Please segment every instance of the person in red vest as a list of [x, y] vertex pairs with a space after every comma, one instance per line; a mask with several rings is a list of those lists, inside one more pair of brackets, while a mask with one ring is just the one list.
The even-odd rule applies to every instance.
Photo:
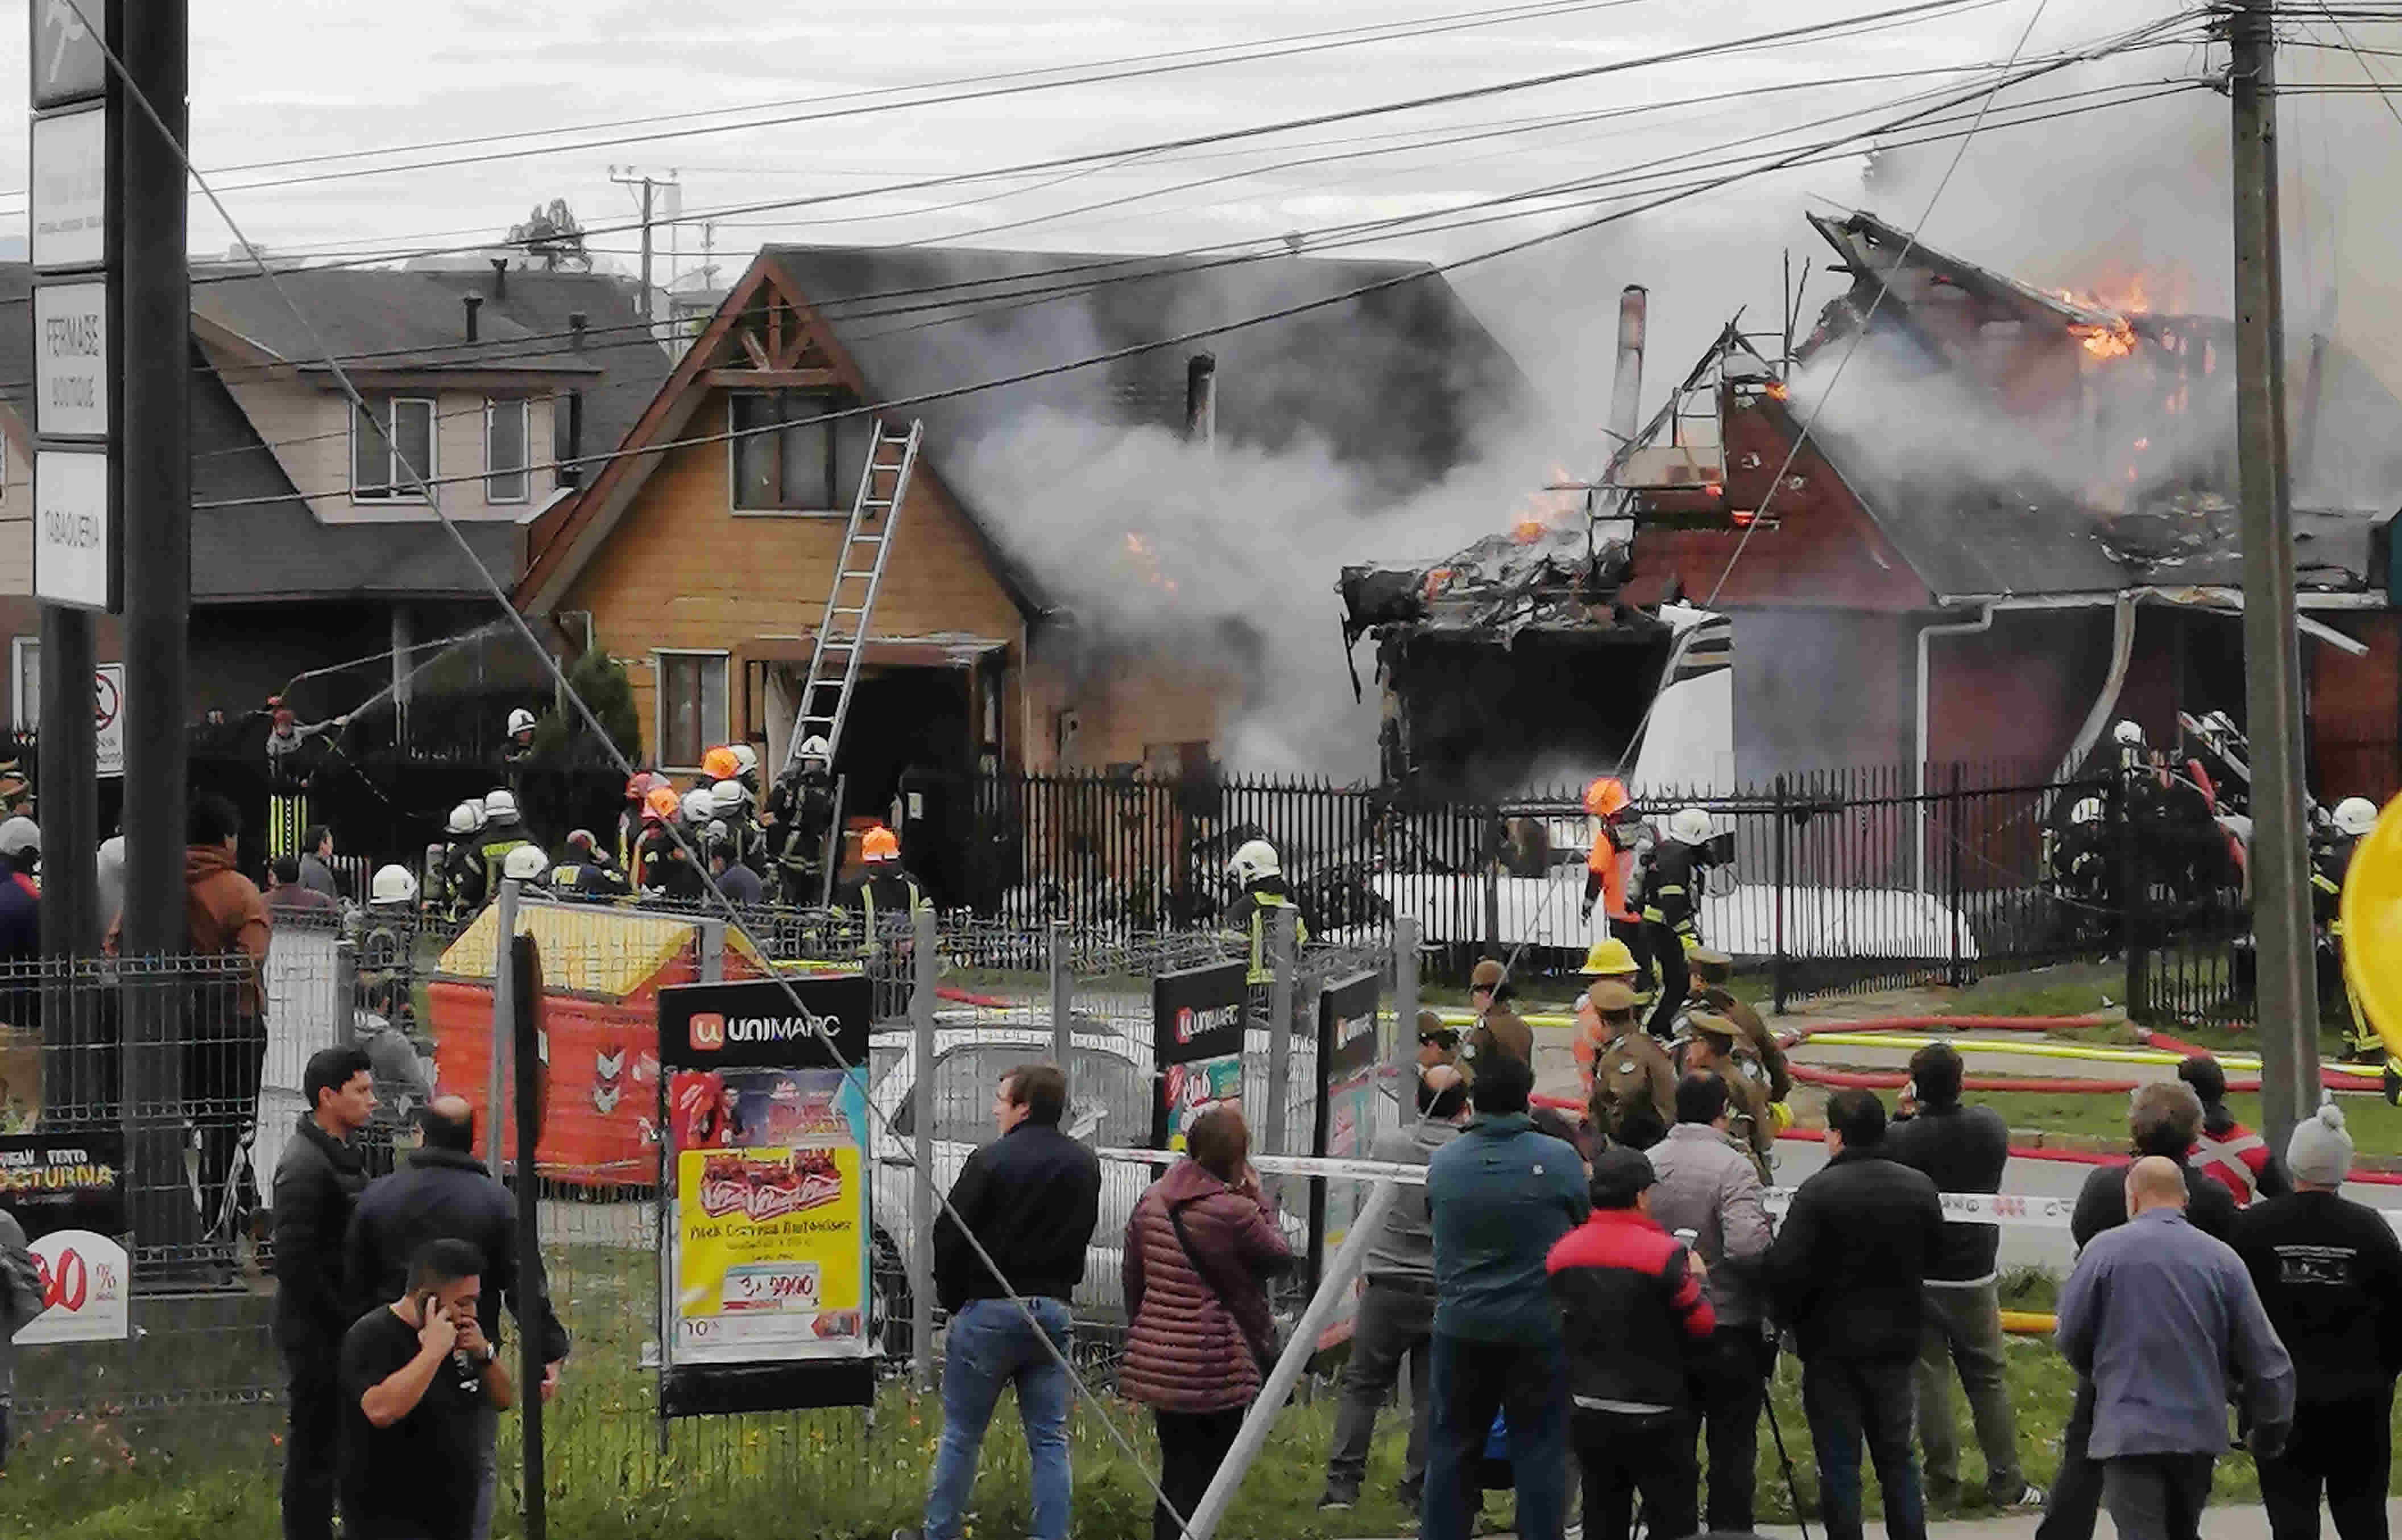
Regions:
[[2203, 1106], [2202, 1129], [2187, 1157], [2187, 1163], [2202, 1174], [2227, 1186], [2240, 1208], [2259, 1198], [2283, 1196], [2292, 1190], [2290, 1179], [2262, 1136], [2237, 1121], [2225, 1106], [2226, 1084], [2224, 1071], [2213, 1056], [2201, 1053], [2188, 1058], [2179, 1065], [2177, 1077], [2192, 1089]]

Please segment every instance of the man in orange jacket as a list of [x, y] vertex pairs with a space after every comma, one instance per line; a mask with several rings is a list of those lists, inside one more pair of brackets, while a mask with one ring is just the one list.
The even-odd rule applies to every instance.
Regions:
[[1600, 777], [1586, 787], [1582, 800], [1594, 830], [1587, 862], [1587, 876], [1581, 916], [1589, 924], [1597, 898], [1601, 901], [1604, 917], [1611, 936], [1624, 943], [1636, 957], [1638, 972], [1638, 994], [1650, 992], [1650, 966], [1641, 920], [1628, 903], [1625, 873], [1618, 823], [1632, 802], [1622, 782], [1614, 777]]

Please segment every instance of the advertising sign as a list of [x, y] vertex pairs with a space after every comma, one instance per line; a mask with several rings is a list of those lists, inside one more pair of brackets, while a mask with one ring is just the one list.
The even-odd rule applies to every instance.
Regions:
[[87, 1133], [0, 1135], [0, 1206], [23, 1228], [35, 1257], [48, 1309], [19, 1331], [13, 1339], [18, 1345], [126, 1339], [130, 1333], [131, 1272], [123, 1186], [123, 1136], [114, 1131]]
[[873, 997], [863, 977], [669, 987], [659, 992], [663, 1176], [670, 1220], [663, 1266], [664, 1413], [672, 1416], [868, 1403], [873, 1392], [872, 1247], [865, 1067]]
[[[1381, 986], [1377, 974], [1365, 971], [1328, 985], [1319, 995], [1317, 1061], [1322, 1069], [1318, 1090], [1312, 1153], [1318, 1157], [1360, 1158], [1369, 1155], [1379, 1128], [1379, 1088], [1384, 1067], [1376, 1025]], [[1313, 1180], [1311, 1192], [1312, 1278], [1316, 1277], [1324, 1249], [1340, 1245], [1361, 1200], [1360, 1185], [1344, 1182], [1331, 1194], [1324, 1180]]]
[[46, 270], [100, 268], [106, 257], [106, 198], [108, 173], [105, 108], [95, 106], [35, 118], [32, 128], [31, 215], [31, 259], [35, 269]]
[[1151, 1147], [1181, 1151], [1186, 1129], [1200, 1113], [1220, 1103], [1239, 1102], [1243, 1079], [1243, 1056], [1249, 988], [1247, 964], [1239, 959], [1159, 976], [1153, 979], [1154, 1060], [1161, 1079], [1154, 1102]]
[[124, 714], [125, 671], [122, 663], [104, 663], [95, 668], [95, 773], [104, 779], [123, 774], [124, 748]]
[[105, 451], [42, 448], [36, 450], [35, 473], [34, 590], [36, 598], [50, 603], [97, 610], [108, 609], [112, 601], [110, 458]]

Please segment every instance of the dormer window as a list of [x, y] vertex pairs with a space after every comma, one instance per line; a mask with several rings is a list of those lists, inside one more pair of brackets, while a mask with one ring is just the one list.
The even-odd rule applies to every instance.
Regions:
[[368, 397], [364, 409], [354, 405], [352, 415], [352, 497], [354, 502], [425, 501], [417, 479], [432, 481], [437, 473], [435, 456], [435, 402], [428, 397]]

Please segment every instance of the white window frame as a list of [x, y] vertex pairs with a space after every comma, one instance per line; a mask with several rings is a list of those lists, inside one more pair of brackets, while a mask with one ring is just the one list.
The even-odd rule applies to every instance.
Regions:
[[[33, 711], [28, 713], [25, 687], [27, 657], [31, 653], [38, 672], [39, 636], [12, 636], [10, 645], [11, 670], [11, 708], [13, 728], [19, 732], [38, 728], [38, 698], [35, 702]], [[38, 673], [35, 687], [38, 693]]]
[[[387, 491], [362, 493], [357, 481], [359, 415], [356, 406], [346, 404], [349, 452], [346, 472], [352, 504], [362, 506], [377, 506], [393, 504], [425, 504], [424, 491], [414, 487], [403, 488], [404, 471], [394, 444], [387, 441], [385, 449], [392, 483]], [[428, 418], [428, 464], [416, 469], [430, 485], [439, 477], [439, 406], [436, 398], [420, 395], [394, 395], [367, 397], [370, 406], [391, 411], [402, 403], [415, 402], [425, 406]], [[396, 437], [388, 425], [387, 434]]]
[[[772, 400], [782, 395], [823, 395], [838, 403], [842, 394], [835, 386], [729, 390], [726, 395], [727, 473], [728, 510], [738, 519], [849, 519], [850, 506], [769, 507], [747, 507], [740, 505], [740, 451], [745, 437], [768, 437], [761, 433], [738, 436], [735, 422], [737, 397], [759, 396]], [[833, 475], [830, 479], [830, 498], [839, 504], [844, 495], [840, 483], [841, 458], [840, 429], [846, 419], [836, 418], [826, 423], [828, 451], [833, 460]]]
[[[484, 491], [486, 503], [493, 505], [525, 504], [531, 501], [532, 483], [532, 447], [531, 401], [524, 397], [486, 397], [484, 418]], [[497, 470], [493, 464], [493, 424], [498, 412], [514, 408], [523, 424], [520, 437], [521, 464], [516, 471]], [[496, 479], [514, 475], [520, 479], [520, 488], [514, 496], [494, 492]]]
[[653, 648], [652, 657], [654, 686], [654, 743], [663, 761], [661, 770], [689, 772], [699, 770], [699, 764], [665, 764], [668, 733], [666, 722], [669, 706], [666, 695], [666, 659], [692, 657], [715, 659], [721, 668], [723, 712], [713, 734], [705, 721], [698, 748], [704, 756], [709, 747], [728, 742], [731, 736], [732, 691], [730, 650], [703, 648]]

